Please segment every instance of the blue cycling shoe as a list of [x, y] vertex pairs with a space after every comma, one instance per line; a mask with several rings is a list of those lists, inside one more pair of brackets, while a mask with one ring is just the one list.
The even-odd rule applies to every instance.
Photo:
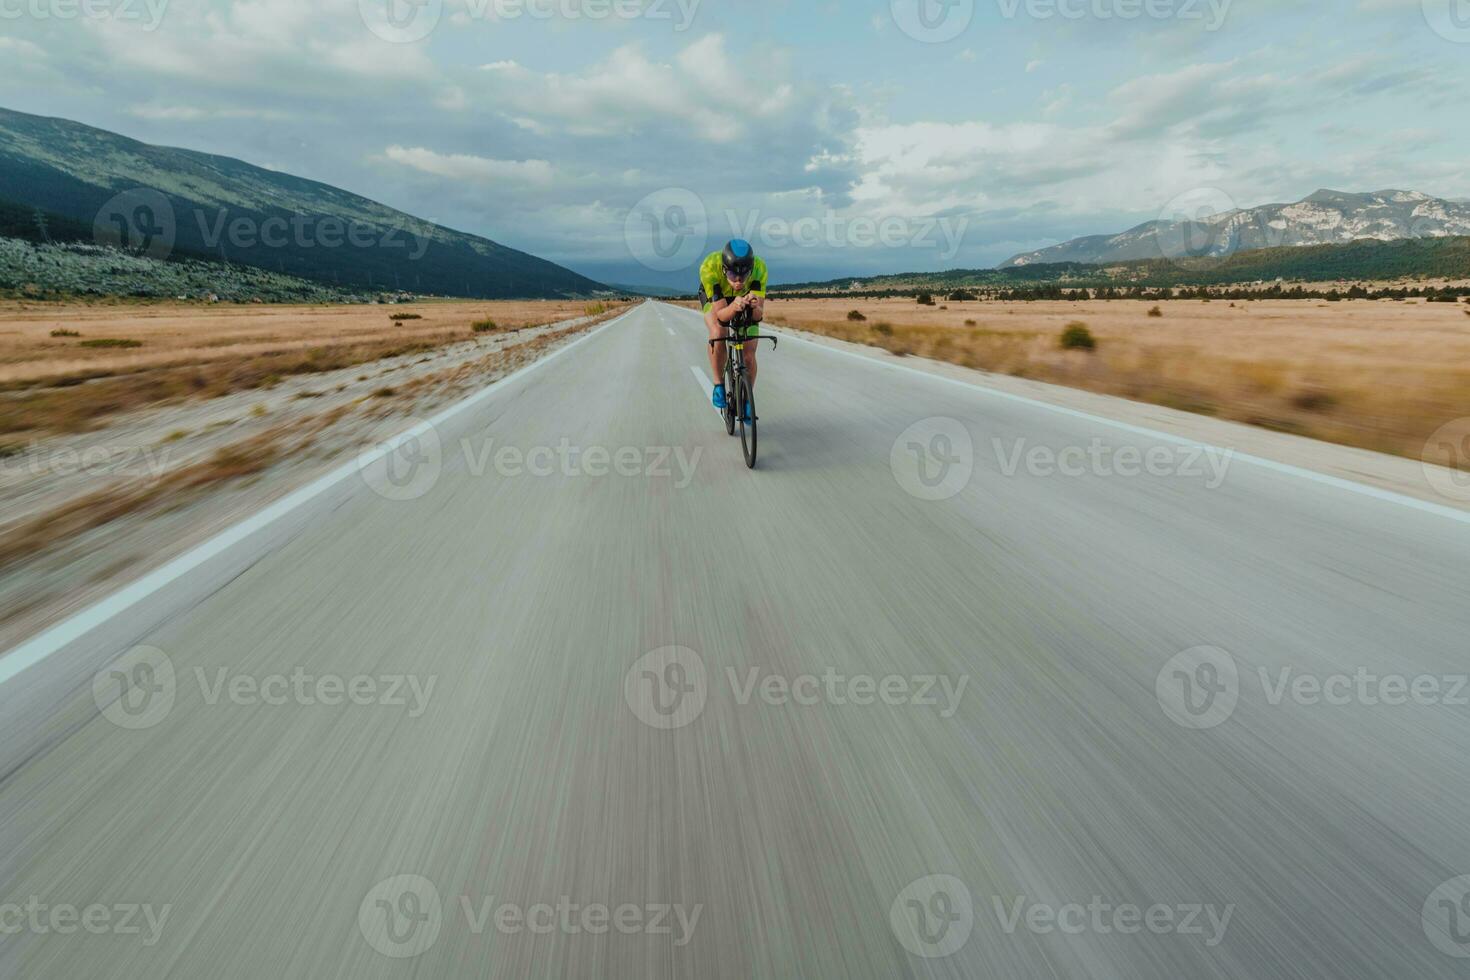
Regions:
[[749, 402], [747, 402], [744, 408], [742, 421], [746, 423], [752, 422], [751, 409]]
[[713, 390], [712, 403], [715, 408], [723, 411], [726, 407], [726, 393], [723, 385], [715, 385]]

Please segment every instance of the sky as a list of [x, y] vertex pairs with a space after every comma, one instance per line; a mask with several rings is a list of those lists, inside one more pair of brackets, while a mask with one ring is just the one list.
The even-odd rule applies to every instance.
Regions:
[[0, 0], [0, 106], [76, 120], [149, 142], [219, 153], [335, 185], [425, 218], [549, 258], [606, 283], [691, 287], [697, 260], [735, 235], [752, 239], [777, 282], [994, 265], [1015, 254], [1082, 235], [1117, 232], [1203, 198], [1224, 207], [1297, 200], [1322, 187], [1356, 192], [1392, 188], [1470, 199], [1470, 135], [1463, 100], [1470, 87], [1470, 0], [580, 0]]

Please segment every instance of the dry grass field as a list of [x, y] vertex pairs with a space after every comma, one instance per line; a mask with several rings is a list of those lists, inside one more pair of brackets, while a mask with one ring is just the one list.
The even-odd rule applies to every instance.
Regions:
[[[1470, 416], [1470, 304], [1375, 301], [1326, 302], [1286, 300], [1236, 301], [945, 302], [926, 308], [909, 299], [778, 300], [767, 312], [773, 323], [975, 368], [1110, 394], [1345, 444], [1453, 465], [1466, 465], [1432, 448], [1426, 458], [1426, 440], [1445, 423]], [[1083, 323], [1097, 344], [1093, 350], [1062, 348], [1060, 335], [1072, 323]], [[848, 320], [854, 309], [867, 319]]]
[[103, 305], [0, 302], [0, 437], [14, 443], [35, 434], [85, 430], [122, 411], [187, 399], [211, 397], [250, 388], [268, 387], [287, 376], [333, 370], [394, 355], [426, 351], [475, 336], [474, 323], [490, 334], [616, 311], [617, 307], [566, 301], [465, 301], [391, 305], [329, 306], [198, 305], [194, 304]]

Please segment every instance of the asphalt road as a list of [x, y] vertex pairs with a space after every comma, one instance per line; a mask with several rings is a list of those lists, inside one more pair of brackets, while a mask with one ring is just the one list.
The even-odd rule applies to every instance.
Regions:
[[[1326, 977], [1459, 977], [1469, 969], [1470, 875], [1470, 706], [1457, 678], [1470, 669], [1470, 528], [1463, 522], [791, 340], [760, 356], [761, 467], [750, 473], [707, 402], [702, 329], [691, 312], [649, 304], [488, 398], [422, 443], [396, 484], [374, 475], [189, 606], [117, 644], [146, 646], [33, 711], [35, 746], [0, 767], [0, 976], [9, 977]], [[60, 669], [65, 650], [9, 682], [12, 718], [26, 677]]]

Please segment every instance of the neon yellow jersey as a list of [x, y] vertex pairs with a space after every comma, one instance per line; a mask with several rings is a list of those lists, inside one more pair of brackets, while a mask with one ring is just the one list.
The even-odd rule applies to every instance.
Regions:
[[710, 254], [701, 264], [700, 271], [701, 303], [707, 310], [716, 298], [732, 299], [740, 295], [751, 293], [764, 298], [769, 284], [767, 266], [759, 256], [755, 257], [753, 271], [744, 288], [737, 292], [732, 288], [725, 275], [723, 265], [723, 251], [717, 251]]

